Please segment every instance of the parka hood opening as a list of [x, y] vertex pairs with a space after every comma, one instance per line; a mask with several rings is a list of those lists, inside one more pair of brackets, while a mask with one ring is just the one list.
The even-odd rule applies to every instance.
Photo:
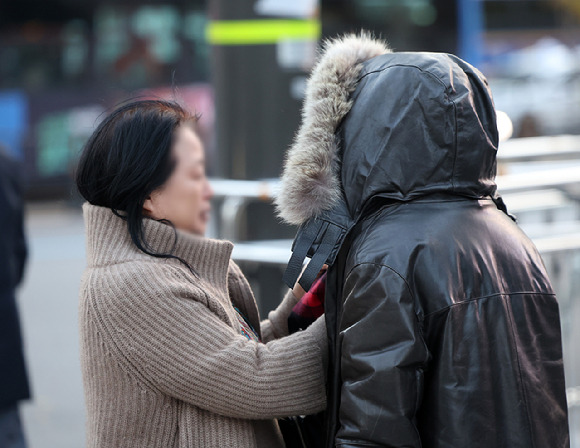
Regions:
[[363, 32], [359, 35], [347, 35], [324, 43], [322, 53], [307, 83], [302, 115], [302, 123], [287, 154], [281, 179], [281, 188], [276, 200], [278, 214], [285, 221], [291, 224], [300, 225], [323, 212], [332, 209], [342, 198], [339, 171], [338, 151], [340, 143], [336, 131], [340, 123], [352, 106], [351, 94], [355, 90], [364, 62], [374, 57], [391, 51], [385, 43], [375, 39], [368, 33]]
[[286, 222], [300, 226], [293, 248], [293, 255], [285, 276], [286, 282], [290, 287], [299, 275], [302, 261], [307, 255], [313, 258], [300, 283], [307, 289], [322, 263], [332, 264], [345, 237], [359, 218], [366, 204], [376, 196], [398, 201], [408, 201], [421, 196], [440, 193], [476, 198], [491, 196], [499, 203], [494, 182], [498, 139], [495, 111], [487, 81], [479, 71], [453, 55], [434, 53], [393, 53], [384, 42], [374, 39], [367, 33], [347, 36], [326, 42], [320, 59], [308, 80], [302, 116], [302, 124], [287, 154], [276, 204], [279, 215]]

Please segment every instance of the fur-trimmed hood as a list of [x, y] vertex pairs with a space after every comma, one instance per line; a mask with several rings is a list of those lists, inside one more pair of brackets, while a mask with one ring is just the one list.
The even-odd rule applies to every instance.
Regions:
[[367, 32], [360, 35], [349, 35], [326, 42], [320, 59], [314, 68], [307, 84], [302, 115], [302, 124], [288, 153], [281, 180], [281, 189], [276, 201], [280, 216], [289, 223], [299, 225], [323, 211], [331, 208], [340, 200], [339, 161], [339, 138], [335, 134], [337, 127], [352, 106], [351, 95], [355, 90], [364, 62], [377, 56], [391, 52], [386, 43], [373, 39]]
[[422, 196], [440, 193], [473, 198], [496, 196], [495, 178], [498, 137], [495, 110], [487, 82], [479, 71], [453, 55], [434, 53], [392, 53], [383, 42], [364, 34], [359, 36], [352, 35], [328, 42], [323, 53], [308, 82], [303, 110], [303, 122], [288, 153], [276, 202], [280, 216], [287, 222], [301, 226], [294, 245], [294, 264], [307, 253], [318, 264], [325, 261], [331, 264], [345, 236], [360, 217], [366, 205], [376, 197], [399, 201], [409, 201]]

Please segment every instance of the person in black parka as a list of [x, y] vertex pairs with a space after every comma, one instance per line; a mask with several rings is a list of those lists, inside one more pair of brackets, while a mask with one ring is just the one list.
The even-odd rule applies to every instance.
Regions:
[[29, 386], [25, 364], [19, 319], [15, 295], [15, 290], [22, 280], [27, 256], [27, 248], [24, 232], [22, 195], [20, 177], [20, 165], [0, 146], [0, 366], [0, 436], [0, 446], [4, 448], [21, 448], [25, 446], [24, 437], [18, 412], [18, 402], [30, 398]]
[[569, 435], [558, 304], [538, 250], [508, 214], [495, 183], [498, 136], [495, 110], [487, 80], [477, 69], [450, 53], [394, 53], [382, 42], [362, 33], [329, 41], [308, 82], [301, 127], [287, 156], [276, 206], [285, 221], [299, 226], [285, 280], [289, 283], [296, 279], [305, 255], [312, 258], [300, 281], [306, 291], [323, 263], [328, 263], [325, 306], [330, 351], [326, 437], [326, 447], [489, 448], [568, 448]]

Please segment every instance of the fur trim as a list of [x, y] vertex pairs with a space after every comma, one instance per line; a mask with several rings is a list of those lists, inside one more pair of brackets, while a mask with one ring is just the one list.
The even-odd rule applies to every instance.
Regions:
[[336, 128], [352, 106], [350, 96], [356, 87], [363, 62], [379, 55], [392, 52], [384, 42], [374, 39], [370, 33], [363, 32], [359, 35], [352, 34], [325, 42], [322, 55], [313, 70], [307, 84], [302, 114], [302, 122], [292, 145], [288, 150], [276, 203], [279, 216], [288, 223], [299, 225], [322, 212], [332, 208], [341, 197], [341, 190], [338, 169], [338, 138], [335, 134]]

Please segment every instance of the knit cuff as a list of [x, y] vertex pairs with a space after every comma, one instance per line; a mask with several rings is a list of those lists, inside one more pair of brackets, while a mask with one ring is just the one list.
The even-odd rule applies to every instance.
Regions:
[[262, 321], [261, 326], [262, 338], [263, 342], [267, 342], [271, 340], [286, 336], [289, 334], [288, 325], [288, 317], [298, 301], [298, 299], [293, 295], [292, 290], [289, 290], [280, 304], [277, 308], [269, 313], [267, 320]]
[[325, 315], [321, 315], [312, 325], [310, 325], [307, 329], [303, 331], [311, 334], [315, 342], [318, 346], [320, 350], [322, 357], [323, 370], [325, 377], [326, 382], [326, 374], [328, 367], [328, 360], [329, 356], [328, 351], [328, 346], [327, 331], [326, 324]]

